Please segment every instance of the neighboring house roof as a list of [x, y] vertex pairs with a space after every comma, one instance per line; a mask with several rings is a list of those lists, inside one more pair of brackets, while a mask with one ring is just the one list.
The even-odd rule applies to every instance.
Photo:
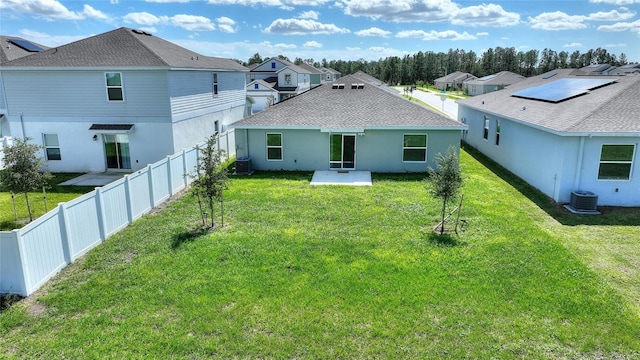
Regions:
[[[364, 81], [365, 76], [348, 75], [330, 84], [323, 85], [297, 96], [278, 103], [272, 107], [233, 124], [237, 128], [300, 128], [325, 130], [356, 129], [448, 129], [463, 130], [465, 125], [437, 113], [421, 105], [403, 98], [396, 92], [390, 92], [368, 81]], [[356, 89], [352, 89], [352, 84], [362, 84]], [[337, 84], [344, 84], [343, 88], [339, 89]]]
[[304, 63], [303, 63], [299, 65], [298, 66], [308, 71], [309, 73], [314, 74], [322, 74], [323, 72], [316, 68], [308, 64]]
[[271, 58], [265, 60], [261, 63], [255, 66], [250, 69], [251, 72], [261, 73], [268, 72], [266, 73], [273, 72], [277, 72], [283, 69], [273, 69], [261, 70], [257, 68], [262, 65], [273, 61], [277, 61], [299, 74], [307, 74], [311, 72], [301, 67], [296, 65], [289, 61], [279, 58], [275, 57]]
[[255, 91], [253, 84], [257, 83], [266, 89], [261, 88], [261, 89], [257, 91], [263, 91], [270, 90], [274, 92], [278, 92], [274, 88], [275, 83], [269, 83], [264, 80], [260, 79], [256, 79], [258, 80], [254, 80], [247, 84], [246, 89], [247, 87], [247, 91]]
[[15, 43], [22, 44], [25, 42], [34, 45], [38, 48], [45, 50], [49, 49], [49, 47], [18, 37], [12, 36], [4, 36], [0, 35], [0, 64], [4, 65], [6, 62], [27, 56], [40, 52], [35, 50], [35, 48], [30, 48], [31, 50], [25, 49], [23, 45], [22, 47]]
[[327, 72], [333, 74], [341, 75], [341, 73], [331, 68], [323, 67], [320, 70], [323, 72]]
[[525, 77], [521, 75], [508, 71], [502, 71], [495, 74], [490, 75], [480, 78], [472, 80], [466, 81], [464, 85], [480, 85], [484, 86], [489, 85], [510, 85], [521, 81], [525, 79]]
[[[512, 85], [506, 89], [458, 101], [459, 106], [467, 106], [486, 113], [527, 124], [531, 126], [562, 135], [613, 135], [622, 134], [640, 136], [640, 122], [637, 117], [640, 112], [640, 75], [614, 76], [577, 76], [572, 74], [573, 69], [559, 69], [548, 73], [533, 77]], [[556, 103], [512, 96], [516, 92], [545, 84], [565, 78], [572, 79], [607, 79], [616, 81], [608, 85], [593, 89], [583, 94]]]
[[233, 60], [229, 59], [204, 56], [143, 31], [122, 27], [111, 31], [84, 39], [11, 61], [2, 65], [16, 67], [39, 67], [62, 68], [87, 67], [106, 67], [111, 68], [124, 67], [179, 68], [221, 70], [248, 71], [245, 67]]
[[469, 79], [472, 80], [477, 78], [473, 75], [468, 73], [464, 73], [459, 71], [457, 71], [436, 79], [435, 81], [438, 82], [448, 83], [459, 82], [463, 82]]

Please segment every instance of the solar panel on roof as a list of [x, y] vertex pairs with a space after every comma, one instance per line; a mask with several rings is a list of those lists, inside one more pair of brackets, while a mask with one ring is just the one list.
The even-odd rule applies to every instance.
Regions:
[[610, 84], [618, 80], [616, 79], [600, 79], [578, 78], [563, 78], [541, 85], [527, 88], [513, 93], [512, 96], [517, 97], [551, 102], [556, 103], [587, 93], [591, 90]]
[[552, 72], [550, 73], [549, 73], [543, 76], [543, 79], [547, 79], [552, 77], [558, 74], [556, 73], [558, 72]]
[[9, 42], [27, 51], [32, 52], [40, 52], [44, 50], [44, 49], [34, 44], [29, 41], [21, 39], [9, 39]]
[[483, 77], [477, 80], [481, 81], [484, 81], [489, 80], [496, 77], [497, 76], [499, 75], [497, 74], [491, 74], [493, 75], [488, 75]]

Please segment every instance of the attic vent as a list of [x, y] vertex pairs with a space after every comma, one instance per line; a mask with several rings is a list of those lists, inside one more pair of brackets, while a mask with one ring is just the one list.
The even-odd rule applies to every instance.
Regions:
[[133, 32], [140, 35], [152, 36], [153, 35], [149, 33], [141, 30], [136, 29], [132, 29], [132, 33]]
[[358, 84], [353, 83], [352, 85], [351, 83], [351, 89], [357, 89]]
[[338, 89], [338, 84], [332, 84], [332, 89]]
[[338, 84], [338, 89], [344, 89], [345, 88], [345, 84], [343, 82], [342, 84]]
[[360, 89], [364, 89], [364, 85], [363, 83], [359, 83], [358, 85], [357, 83], [357, 88]]

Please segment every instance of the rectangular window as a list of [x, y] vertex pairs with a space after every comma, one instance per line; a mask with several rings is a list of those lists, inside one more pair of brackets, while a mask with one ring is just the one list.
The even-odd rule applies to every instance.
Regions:
[[43, 140], [45, 148], [46, 160], [50, 161], [51, 160], [61, 160], [61, 155], [59, 143], [57, 134], [43, 134]]
[[404, 134], [403, 151], [403, 162], [426, 162], [427, 140], [427, 134]]
[[254, 84], [254, 89], [258, 90], [259, 88], [259, 84], [257, 83]]
[[602, 145], [599, 167], [598, 178], [600, 180], [629, 180], [631, 172], [634, 153], [635, 151], [635, 145], [631, 144], [624, 144], [622, 145]]
[[283, 158], [282, 134], [278, 133], [266, 133], [267, 147], [267, 160], [274, 161], [281, 161]]
[[500, 132], [501, 122], [500, 120], [496, 120], [496, 132], [495, 145], [498, 146], [499, 146], [500, 142]]
[[285, 74], [284, 76], [284, 80], [286, 85], [291, 85], [291, 74]]
[[214, 97], [218, 95], [218, 78], [217, 73], [213, 73], [213, 95]]
[[271, 68], [274, 69], [276, 68], [276, 63], [274, 62], [271, 63]]
[[489, 131], [489, 120], [488, 116], [484, 116], [484, 124], [483, 137], [486, 141], [488, 139]]
[[108, 99], [110, 101], [123, 101], [124, 99], [123, 89], [122, 74], [120, 73], [106, 73], [106, 84]]

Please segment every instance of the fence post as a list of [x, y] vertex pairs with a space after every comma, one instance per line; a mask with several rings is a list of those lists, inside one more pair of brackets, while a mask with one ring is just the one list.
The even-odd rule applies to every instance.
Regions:
[[152, 209], [155, 208], [155, 199], [153, 181], [153, 174], [152, 167], [153, 166], [149, 165], [147, 166], [148, 176], [149, 195], [150, 199], [150, 205]]
[[106, 239], [106, 227], [104, 215], [104, 211], [102, 191], [100, 187], [95, 187], [95, 193], [96, 207], [98, 220], [100, 239], [103, 243]]
[[166, 159], [167, 159], [167, 175], [168, 179], [167, 180], [169, 197], [173, 196], [174, 195], [173, 186], [171, 164], [171, 155], [168, 155]]
[[73, 261], [73, 254], [68, 236], [68, 230], [69, 226], [66, 213], [65, 203], [61, 202], [62, 203], [58, 203], [58, 215], [60, 231], [60, 236], [65, 260], [68, 265]]
[[131, 224], [133, 223], [133, 203], [131, 197], [131, 187], [130, 178], [128, 174], [124, 177], [125, 194], [127, 211], [128, 223]]
[[186, 149], [183, 149], [182, 151], [183, 171], [183, 176], [184, 186], [187, 187], [189, 183], [188, 179], [187, 164]]

